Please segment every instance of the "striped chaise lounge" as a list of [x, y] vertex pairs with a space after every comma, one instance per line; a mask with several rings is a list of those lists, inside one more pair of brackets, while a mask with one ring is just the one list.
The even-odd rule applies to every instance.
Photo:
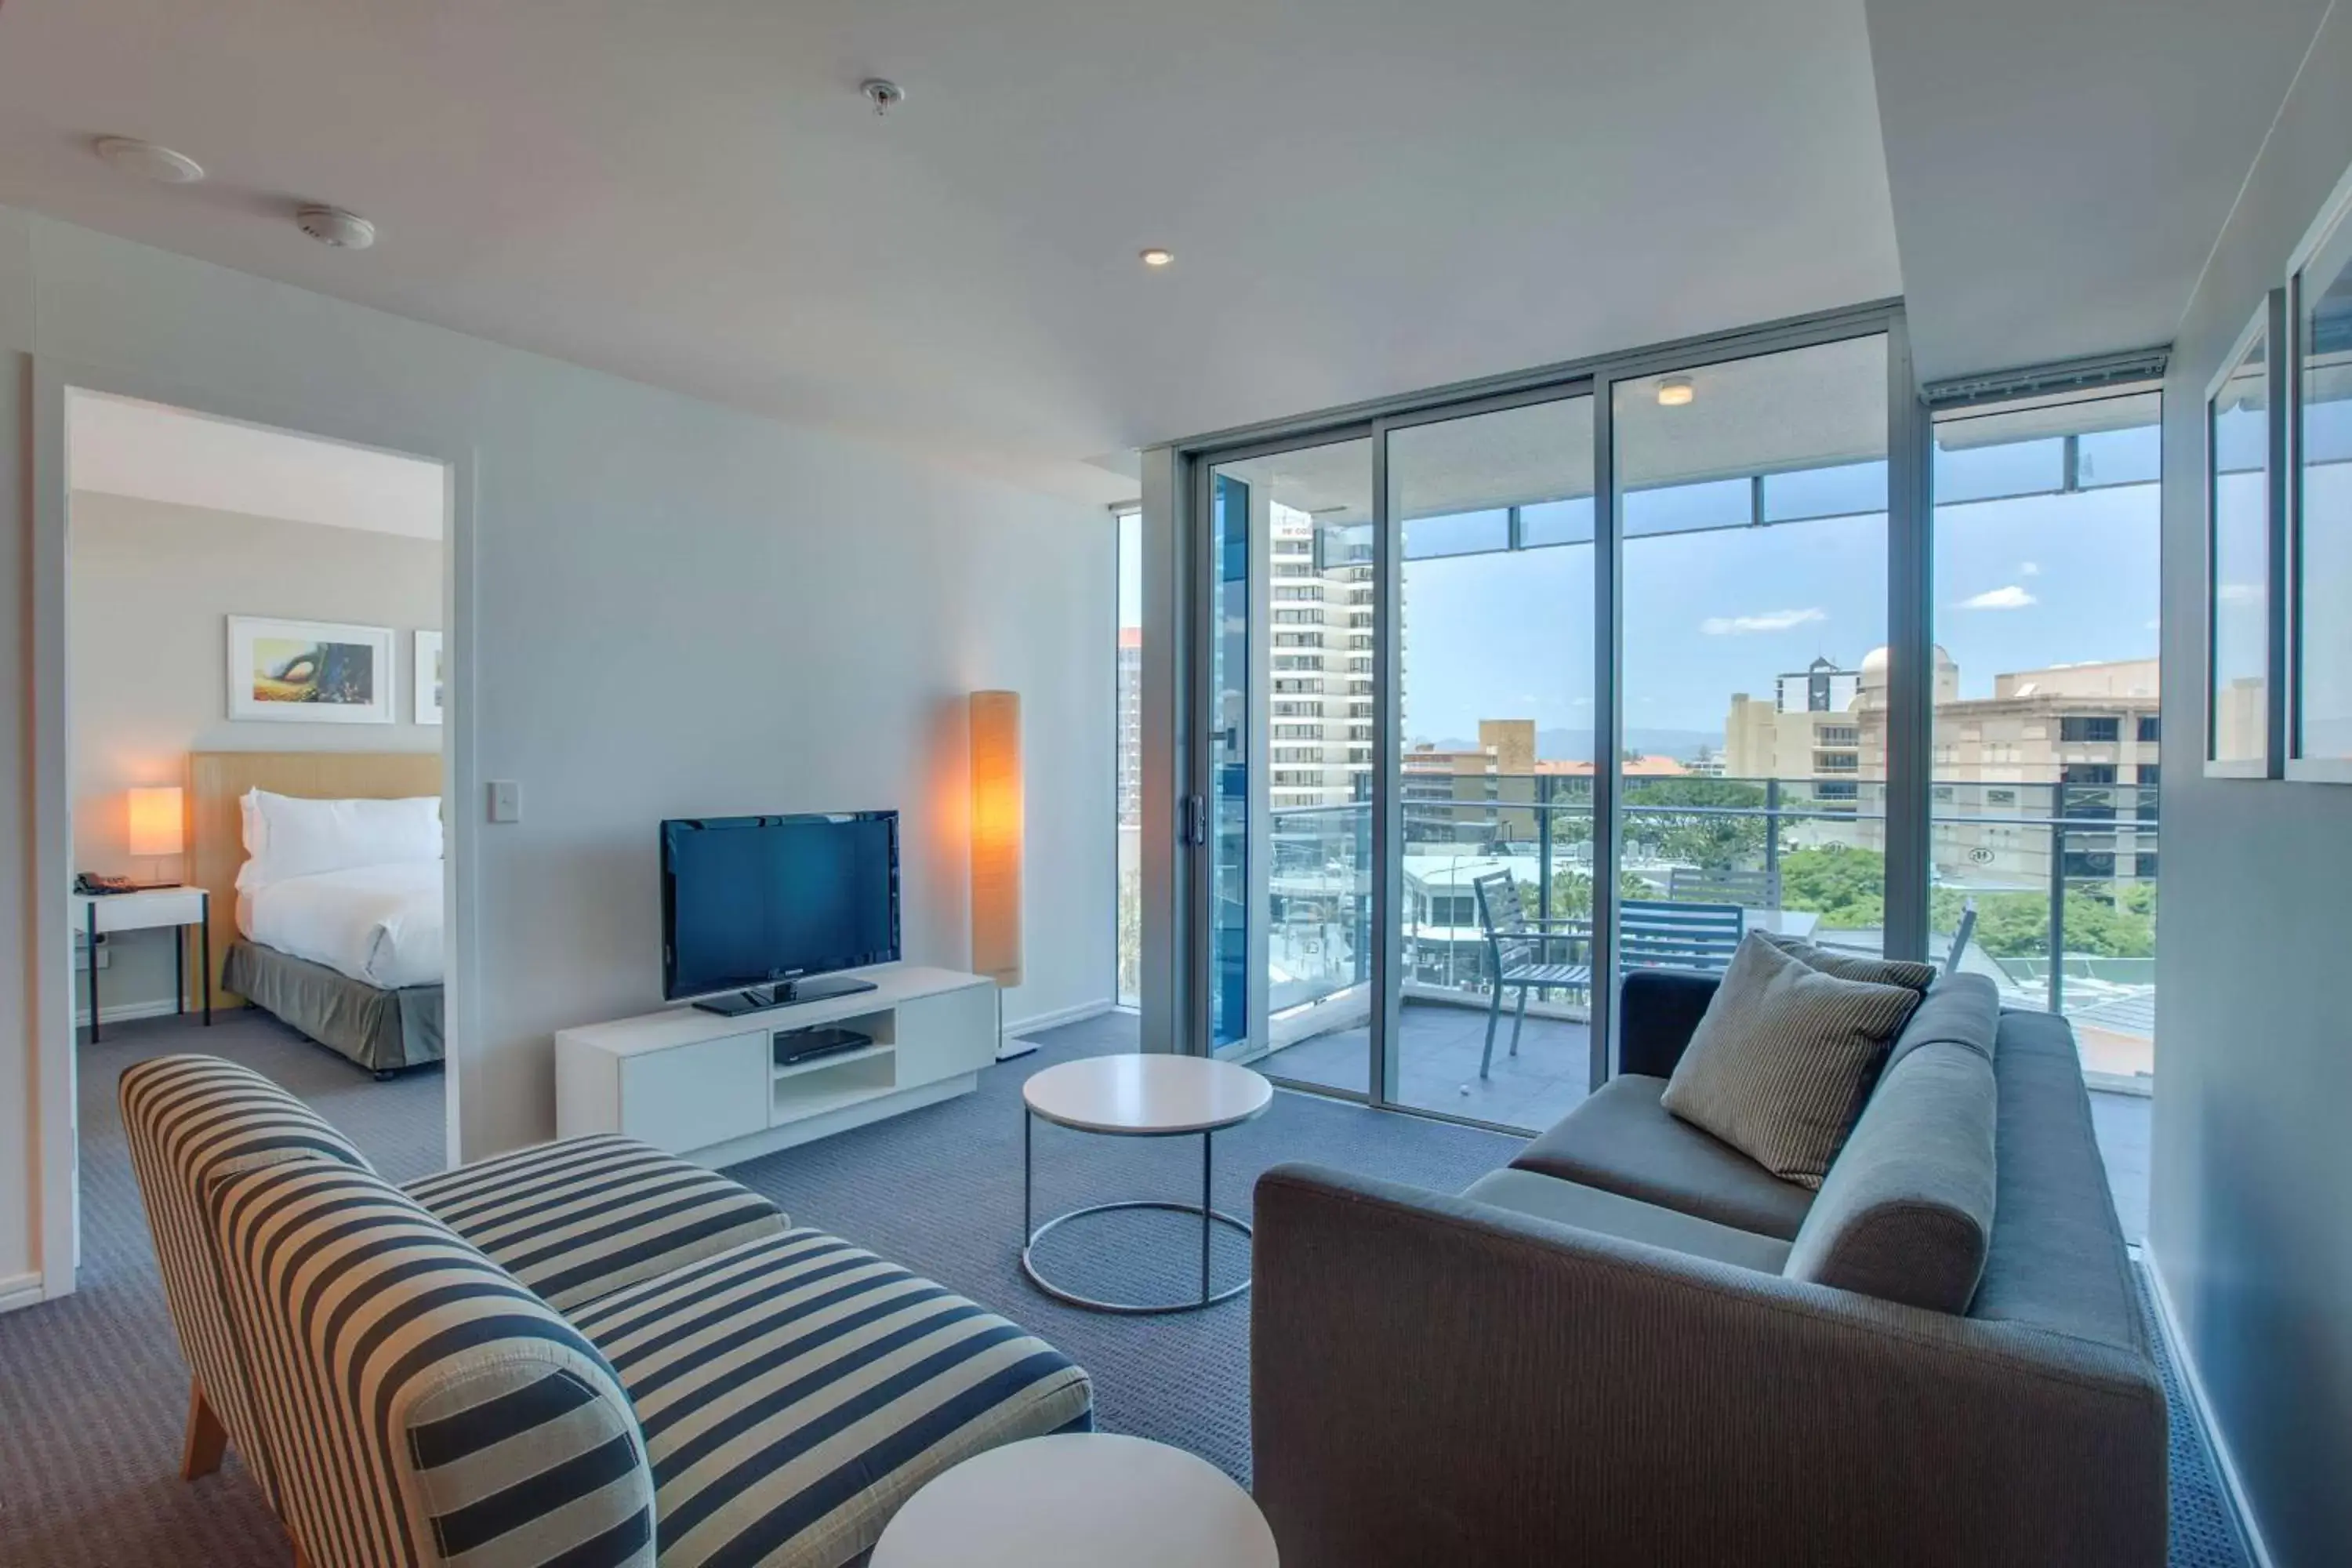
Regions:
[[859, 1560], [912, 1490], [951, 1464], [1004, 1441], [1091, 1426], [1091, 1389], [1084, 1371], [1013, 1324], [844, 1241], [801, 1227], [740, 1184], [626, 1140], [601, 1136], [542, 1145], [395, 1188], [308, 1107], [256, 1073], [215, 1058], [178, 1055], [134, 1066], [121, 1079], [124, 1120], [173, 1315], [194, 1377], [184, 1475], [195, 1479], [234, 1446], [310, 1568], [409, 1565], [772, 1564], [826, 1568]]

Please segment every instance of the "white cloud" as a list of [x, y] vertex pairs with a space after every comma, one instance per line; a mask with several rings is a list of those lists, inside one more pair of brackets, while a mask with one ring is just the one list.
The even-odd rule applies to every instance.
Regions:
[[1827, 620], [1826, 612], [1819, 607], [1780, 610], [1749, 616], [1708, 617], [1701, 622], [1700, 628], [1704, 634], [1711, 636], [1741, 635], [1784, 631], [1802, 625]]
[[2023, 608], [2039, 603], [2036, 597], [2019, 585], [2011, 584], [1980, 593], [1960, 602], [1958, 608], [1983, 610], [2008, 610]]
[[2243, 583], [2231, 583], [2220, 585], [2217, 597], [2223, 603], [2241, 605], [2258, 603], [2264, 597], [2265, 590], [2263, 584]]
[[2026, 561], [2020, 563], [2019, 571], [2021, 575], [2026, 577], [2038, 576], [2041, 573], [2042, 569], [2038, 563], [2032, 561]]

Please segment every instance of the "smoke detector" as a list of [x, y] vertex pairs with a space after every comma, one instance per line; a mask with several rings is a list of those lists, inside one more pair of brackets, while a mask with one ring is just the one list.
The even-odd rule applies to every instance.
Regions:
[[298, 208], [295, 216], [299, 226], [314, 239], [332, 247], [355, 250], [369, 248], [375, 241], [375, 226], [368, 220], [340, 207], [322, 205], [306, 205]]
[[134, 138], [110, 135], [98, 138], [92, 145], [96, 153], [118, 170], [158, 184], [184, 184], [200, 182], [205, 176], [205, 170], [195, 161], [173, 150]]

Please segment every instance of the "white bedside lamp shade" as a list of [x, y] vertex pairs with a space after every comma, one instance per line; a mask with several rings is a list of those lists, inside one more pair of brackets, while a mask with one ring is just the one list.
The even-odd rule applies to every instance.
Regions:
[[184, 816], [183, 789], [179, 786], [134, 787], [128, 792], [128, 851], [132, 858], [153, 858], [181, 855], [184, 848]]
[[1023, 977], [1022, 879], [1024, 811], [1019, 697], [1012, 691], [976, 691], [970, 698], [971, 966], [976, 973], [993, 978], [1001, 989], [1020, 984]]

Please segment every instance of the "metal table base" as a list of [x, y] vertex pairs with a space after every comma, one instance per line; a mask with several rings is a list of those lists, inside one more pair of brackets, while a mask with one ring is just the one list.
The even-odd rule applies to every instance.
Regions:
[[[1249, 1289], [1252, 1281], [1248, 1277], [1221, 1291], [1213, 1290], [1211, 1245], [1219, 1223], [1245, 1237], [1253, 1234], [1250, 1223], [1212, 1206], [1213, 1131], [1202, 1131], [1202, 1198], [1198, 1205], [1168, 1200], [1127, 1200], [1087, 1205], [1067, 1211], [1036, 1226], [1033, 1219], [1034, 1111], [1024, 1108], [1024, 1245], [1018, 1257], [1022, 1271], [1033, 1286], [1050, 1298], [1086, 1310], [1111, 1314], [1149, 1315], [1196, 1310], [1223, 1302]], [[1054, 1283], [1040, 1271], [1034, 1259], [1034, 1247], [1048, 1234], [1066, 1222], [1094, 1214], [1141, 1208], [1195, 1215], [1201, 1218], [1201, 1289], [1199, 1298], [1162, 1303], [1113, 1301], [1087, 1296]], [[1096, 1135], [1152, 1137], [1192, 1136], [1190, 1132], [1105, 1134]]]

